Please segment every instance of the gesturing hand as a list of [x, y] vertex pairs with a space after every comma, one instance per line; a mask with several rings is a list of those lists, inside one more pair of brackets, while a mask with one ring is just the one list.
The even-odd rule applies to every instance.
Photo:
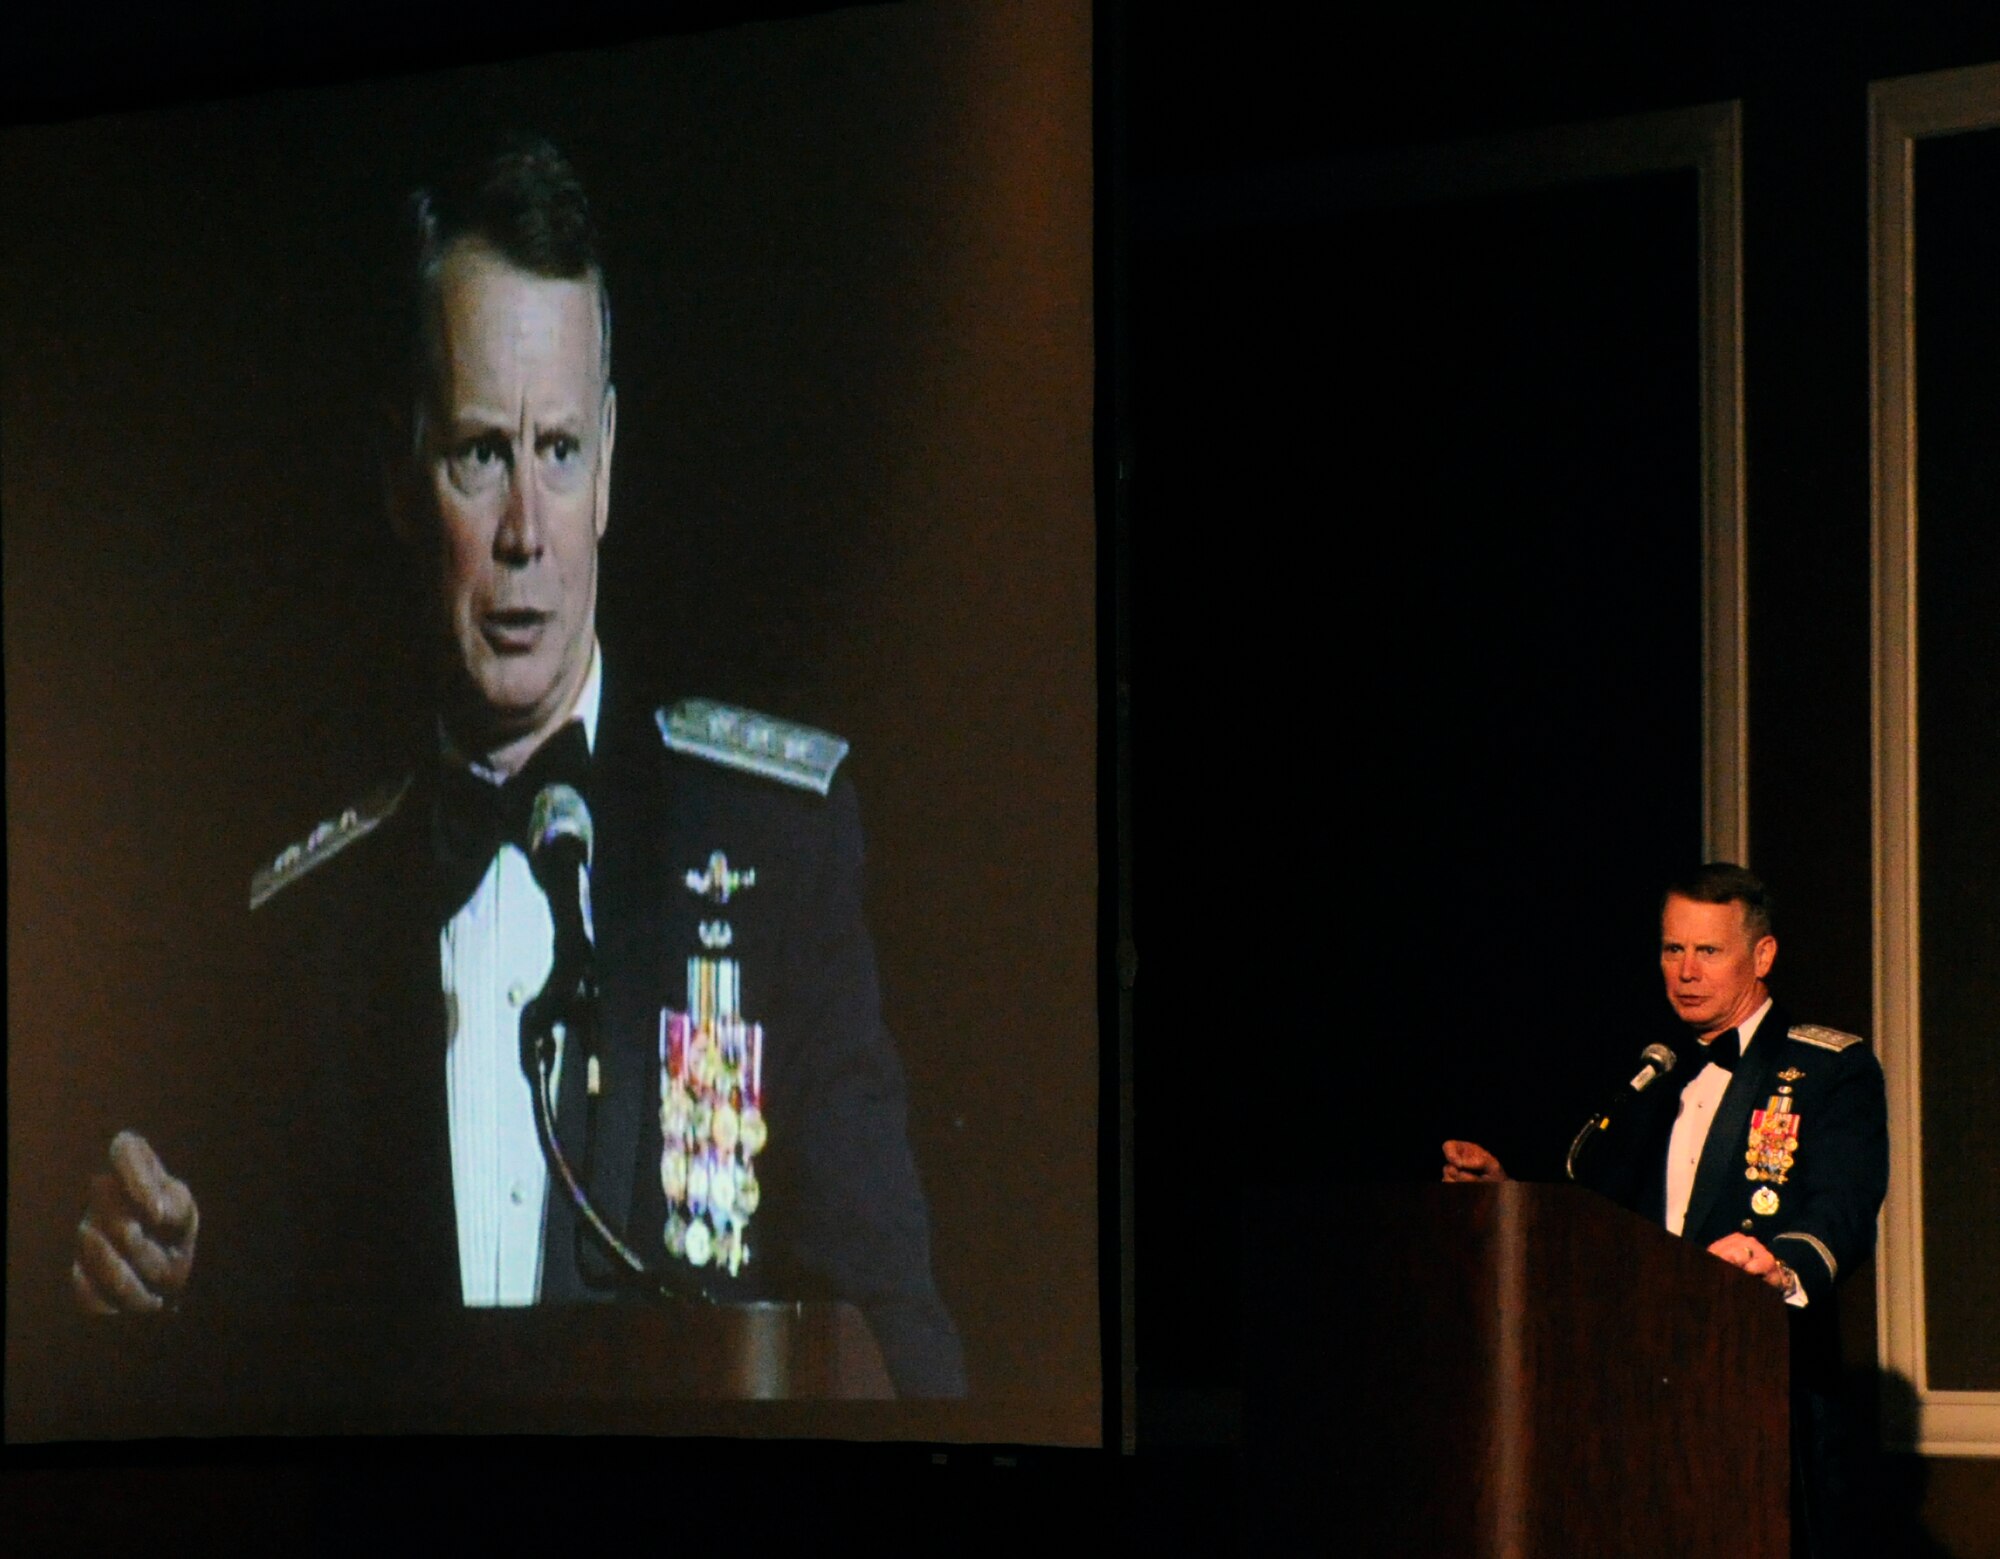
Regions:
[[187, 1185], [167, 1172], [147, 1140], [128, 1130], [113, 1138], [108, 1154], [109, 1170], [91, 1177], [85, 1214], [78, 1227], [75, 1255], [70, 1276], [73, 1296], [79, 1308], [91, 1313], [150, 1312], [163, 1309], [183, 1292], [191, 1271], [199, 1225], [198, 1207]]

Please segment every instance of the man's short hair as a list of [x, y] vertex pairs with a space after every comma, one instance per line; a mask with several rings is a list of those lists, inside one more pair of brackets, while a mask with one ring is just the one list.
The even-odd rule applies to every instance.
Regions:
[[1743, 905], [1745, 924], [1753, 946], [1764, 937], [1774, 935], [1774, 898], [1763, 881], [1747, 869], [1729, 862], [1710, 862], [1669, 883], [1661, 895], [1661, 909], [1663, 913], [1668, 898], [1676, 896], [1700, 903], [1719, 905], [1735, 902]]
[[412, 390], [421, 409], [435, 384], [439, 361], [437, 328], [439, 276], [453, 245], [468, 239], [484, 245], [509, 264], [544, 279], [594, 281], [600, 305], [602, 373], [608, 385], [611, 365], [611, 311], [597, 231], [585, 191], [571, 164], [551, 142], [535, 136], [516, 135], [504, 139], [498, 151], [465, 160], [443, 178], [412, 193], [408, 203], [414, 252], [410, 331]]

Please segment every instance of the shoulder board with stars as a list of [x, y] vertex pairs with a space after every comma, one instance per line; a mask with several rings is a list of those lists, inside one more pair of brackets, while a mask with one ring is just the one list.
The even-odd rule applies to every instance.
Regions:
[[320, 822], [304, 840], [293, 843], [253, 875], [248, 906], [254, 911], [278, 893], [377, 828], [394, 813], [414, 779], [411, 775], [380, 786], [335, 818]]
[[1861, 1036], [1818, 1025], [1796, 1025], [1788, 1030], [1788, 1037], [1832, 1052], [1841, 1052], [1853, 1046], [1864, 1042]]
[[850, 749], [847, 740], [831, 733], [777, 719], [754, 711], [695, 698], [655, 710], [655, 720], [667, 749], [826, 795], [835, 771]]

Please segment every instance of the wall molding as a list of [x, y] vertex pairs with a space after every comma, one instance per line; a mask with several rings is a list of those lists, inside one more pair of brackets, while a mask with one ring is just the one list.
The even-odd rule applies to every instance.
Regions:
[[1942, 1456], [2000, 1456], [2000, 1392], [1935, 1391], [1928, 1383], [1922, 1213], [1921, 1033], [1917, 738], [1917, 554], [1914, 188], [1915, 143], [1922, 138], [2000, 126], [2000, 64], [1877, 81], [1869, 87], [1870, 326], [1873, 508], [1871, 534], [1874, 1036], [1887, 1081], [1891, 1171], [1877, 1264], [1878, 1358], [1913, 1387], [1914, 1402], [1885, 1404], [1884, 1434], [1890, 1444]]

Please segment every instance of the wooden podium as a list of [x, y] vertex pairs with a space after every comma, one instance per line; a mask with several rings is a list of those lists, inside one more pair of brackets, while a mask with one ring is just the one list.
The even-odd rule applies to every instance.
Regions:
[[1597, 1196], [1570, 1185], [1347, 1187], [1336, 1206], [1320, 1200], [1263, 1209], [1246, 1224], [1246, 1485], [1251, 1523], [1267, 1538], [1344, 1554], [1508, 1559], [1608, 1555], [1629, 1559], [1786, 1559], [1789, 1552], [1789, 1340], [1785, 1307], [1772, 1289]]

